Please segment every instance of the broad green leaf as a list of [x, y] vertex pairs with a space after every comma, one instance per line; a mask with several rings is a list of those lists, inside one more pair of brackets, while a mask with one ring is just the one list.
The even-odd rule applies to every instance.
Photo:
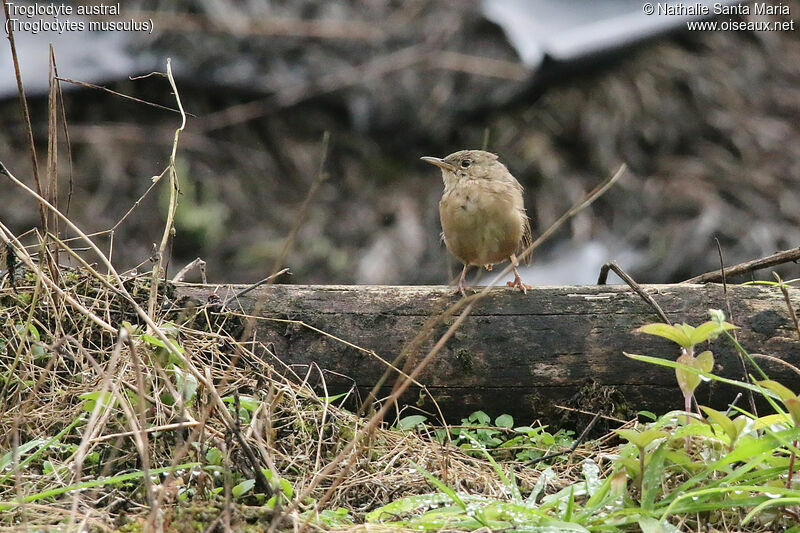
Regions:
[[690, 340], [682, 328], [680, 328], [663, 323], [655, 323], [642, 326], [633, 331], [658, 336], [672, 341], [683, 347], [688, 348], [691, 346]]
[[207, 450], [206, 455], [206, 460], [209, 464], [214, 465], [221, 465], [223, 461], [223, 455], [221, 451], [216, 447], [212, 447]]
[[742, 438], [732, 451], [714, 464], [714, 469], [720, 470], [726, 465], [738, 462], [746, 461], [756, 456], [772, 451], [781, 444], [779, 438], [790, 440], [796, 439], [798, 434], [800, 434], [800, 428], [792, 428], [773, 434], [765, 433], [757, 438], [749, 439]]
[[738, 431], [736, 426], [730, 418], [723, 413], [706, 406], [700, 406], [700, 408], [713, 423], [719, 425], [727, 436], [731, 445], [735, 442], [738, 436]]
[[93, 412], [97, 403], [101, 404], [101, 409], [107, 409], [116, 404], [116, 400], [112, 393], [108, 391], [104, 393], [101, 391], [94, 391], [80, 394], [79, 397], [85, 401], [82, 406], [83, 411]]
[[773, 414], [764, 416], [755, 419], [754, 429], [758, 430], [778, 424], [780, 424], [785, 426], [788, 422], [787, 417], [783, 414]]
[[497, 417], [494, 424], [498, 427], [513, 428], [514, 422], [513, 417], [508, 414], [504, 414]]
[[[251, 414], [255, 412], [261, 404], [261, 402], [255, 398], [245, 395], [239, 395], [239, 403], [242, 409], [246, 410]], [[222, 400], [230, 405], [235, 405], [235, 401], [236, 401], [234, 396], [227, 396], [222, 398]]]
[[657, 439], [669, 436], [669, 433], [660, 430], [652, 429], [648, 429], [640, 432], [635, 430], [625, 429], [614, 430], [619, 436], [637, 446], [638, 448], [642, 449], [646, 448], [649, 444]]
[[582, 474], [586, 484], [587, 493], [591, 496], [598, 490], [599, 490], [603, 483], [600, 479], [600, 469], [595, 461], [590, 458], [588, 458], [583, 461], [582, 468]]
[[481, 425], [490, 425], [491, 419], [484, 411], [479, 410], [470, 414], [466, 422], [467, 423], [477, 423]]
[[631, 457], [621, 457], [616, 460], [616, 462], [623, 466], [626, 474], [630, 479], [637, 479], [640, 475], [640, 465], [638, 460]]
[[292, 498], [294, 493], [293, 488], [290, 482], [286, 479], [280, 478], [279, 482], [281, 489], [283, 493], [288, 499]]
[[399, 430], [409, 430], [413, 429], [417, 426], [423, 424], [427, 419], [427, 417], [423, 415], [411, 415], [403, 418], [399, 420], [398, 425]]
[[[685, 398], [694, 394], [694, 392], [701, 380], [699, 375], [688, 371], [682, 368], [676, 368], [675, 371], [677, 382]], [[696, 363], [696, 359], [687, 353], [684, 353], [678, 357], [677, 362], [687, 366], [700, 369]]]
[[[682, 331], [689, 341], [691, 343], [691, 338], [693, 333], [695, 329], [694, 327], [690, 325], [685, 323], [675, 324], [674, 327]], [[686, 346], [687, 348], [692, 345], [690, 344], [689, 346]]]
[[723, 331], [727, 330], [738, 329], [735, 325], [725, 322], [721, 324], [711, 321], [703, 323], [699, 326], [691, 333], [690, 340], [694, 346], [695, 345], [708, 340], [715, 340]]
[[704, 372], [709, 373], [713, 370], [714, 359], [711, 351], [705, 351], [697, 355], [696, 362], [693, 366]]
[[238, 484], [232, 488], [231, 493], [235, 498], [239, 498], [244, 495], [248, 492], [254, 487], [255, 483], [255, 479], [248, 479]]
[[141, 334], [140, 339], [153, 346], [162, 348], [166, 348], [166, 345], [162, 341], [162, 340], [150, 334]]

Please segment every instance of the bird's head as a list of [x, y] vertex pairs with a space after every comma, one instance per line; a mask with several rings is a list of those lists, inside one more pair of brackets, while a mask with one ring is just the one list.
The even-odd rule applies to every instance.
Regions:
[[498, 155], [482, 150], [463, 150], [453, 153], [443, 158], [425, 156], [420, 159], [441, 168], [444, 181], [446, 185], [462, 180], [479, 179], [495, 179], [508, 174], [508, 170], [498, 159]]

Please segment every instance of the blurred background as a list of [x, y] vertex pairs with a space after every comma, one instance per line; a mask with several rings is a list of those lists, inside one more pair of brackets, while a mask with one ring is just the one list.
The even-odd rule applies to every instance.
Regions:
[[[800, 245], [800, 36], [797, 31], [687, 31], [692, 14], [646, 16], [640, 1], [542, 0], [296, 0], [288, 1], [178, 0], [124, 1], [121, 13], [92, 21], [150, 21], [153, 31], [15, 32], [43, 177], [47, 150], [48, 45], [52, 42], [60, 77], [98, 84], [148, 102], [176, 107], [165, 77], [129, 78], [165, 68], [170, 57], [184, 108], [190, 115], [177, 152], [181, 194], [169, 267], [171, 275], [197, 256], [207, 261], [210, 282], [251, 282], [269, 275], [292, 228], [302, 222], [285, 264], [293, 274], [280, 279], [287, 283], [436, 284], [448, 282], [460, 268], [440, 243], [437, 203], [443, 188], [439, 171], [418, 158], [485, 146], [498, 154], [523, 185], [534, 234], [540, 234], [585, 193], [626, 163], [630, 169], [624, 179], [540, 248], [522, 278], [535, 285], [595, 283], [601, 264], [614, 259], [639, 282], [677, 282], [718, 267], [717, 237], [728, 265]], [[79, 84], [62, 83], [66, 130], [59, 126], [59, 205], [87, 233], [114, 227], [166, 167], [179, 115]], [[113, 231], [113, 257], [118, 269], [151, 269], [149, 258], [163, 230], [169, 190], [165, 179]], [[0, 158], [11, 172], [32, 186], [31, 164], [9, 45], [4, 38], [0, 50]], [[0, 219], [19, 235], [38, 224], [38, 209], [31, 199], [4, 179], [0, 180]], [[722, 15], [719, 21], [791, 21], [800, 15], [800, 1], [791, 1], [788, 16]], [[300, 209], [318, 175], [325, 132], [331, 132], [323, 180], [303, 214]], [[783, 267], [785, 277], [798, 277], [796, 264]], [[108, 250], [109, 233], [97, 239]]]

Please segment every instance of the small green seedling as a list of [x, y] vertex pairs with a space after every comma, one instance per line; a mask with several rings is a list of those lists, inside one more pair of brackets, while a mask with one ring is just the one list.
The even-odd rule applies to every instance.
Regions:
[[[718, 310], [710, 310], [711, 320], [696, 327], [684, 323], [673, 325], [662, 323], [647, 324], [634, 331], [666, 338], [678, 344], [681, 348], [681, 353], [677, 360], [677, 362], [702, 372], [709, 373], [713, 368], [714, 361], [712, 352], [707, 350], [695, 357], [695, 346], [703, 342], [716, 339], [724, 331], [738, 328], [732, 324], [725, 322], [723, 313]], [[676, 377], [684, 398], [684, 409], [687, 413], [691, 412], [691, 403], [694, 392], [701, 382], [701, 375], [682, 368], [676, 368]], [[687, 414], [687, 424], [690, 422]]]
[[646, 449], [650, 444], [656, 440], [670, 436], [666, 431], [654, 429], [648, 429], [643, 431], [639, 431], [631, 429], [620, 429], [615, 431], [620, 437], [635, 445], [638, 450], [639, 463], [637, 475], [631, 475], [637, 482], [638, 487], [641, 494], [645, 469]]
[[707, 406], [700, 406], [700, 408], [706, 415], [709, 421], [720, 426], [728, 440], [728, 450], [733, 451], [735, 444], [744, 428], [747, 422], [747, 418], [743, 416], [739, 416], [733, 420], [723, 413]]

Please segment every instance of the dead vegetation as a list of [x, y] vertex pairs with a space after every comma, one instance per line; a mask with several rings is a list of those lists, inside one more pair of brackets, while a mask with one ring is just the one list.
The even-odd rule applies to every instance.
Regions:
[[[357, 515], [401, 497], [428, 491], [428, 483], [411, 465], [415, 463], [456, 489], [501, 497], [504, 488], [496, 483], [489, 463], [410, 431], [395, 431], [382, 423], [392, 402], [366, 420], [341, 408], [336, 398], [318, 394], [308, 382], [320, 368], [298, 377], [282, 365], [248, 328], [234, 302], [223, 302], [213, 295], [199, 305], [175, 301], [162, 266], [170, 235], [179, 186], [174, 161], [182, 125], [176, 131], [169, 165], [155, 180], [169, 187], [171, 199], [163, 240], [152, 256], [153, 272], [117, 272], [111, 261], [113, 234], [106, 252], [54, 206], [59, 184], [51, 181], [45, 192], [28, 187], [3, 165], [0, 174], [17, 186], [21, 197], [33, 197], [42, 208], [43, 234], [36, 230], [17, 236], [0, 221], [5, 269], [0, 280], [0, 413], [0, 448], [8, 451], [0, 460], [0, 523], [4, 528], [75, 527], [105, 530], [131, 523], [147, 529], [240, 528], [251, 522], [258, 528], [296, 528], [308, 520], [316, 526], [348, 524], [324, 516], [340, 508]], [[261, 495], [285, 495], [257, 511], [237, 491], [250, 482]], [[537, 479], [536, 470], [519, 472], [521, 485], [531, 488]], [[57, 137], [57, 93], [54, 88], [50, 136]], [[57, 155], [51, 152], [53, 170], [57, 164]], [[175, 89], [169, 66], [167, 78]]]

